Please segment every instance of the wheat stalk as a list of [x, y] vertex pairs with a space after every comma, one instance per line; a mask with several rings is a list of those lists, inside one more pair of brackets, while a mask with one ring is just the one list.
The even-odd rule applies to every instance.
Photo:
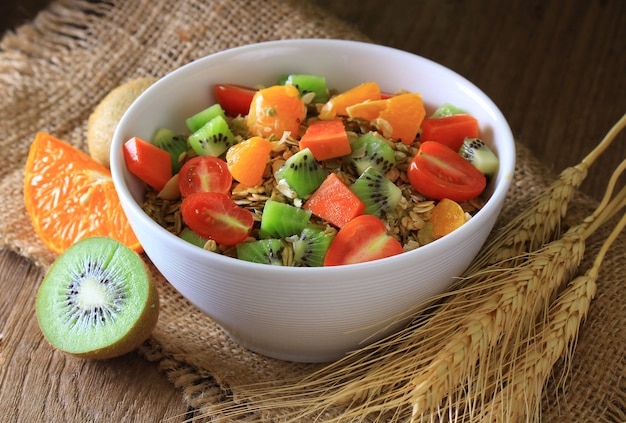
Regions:
[[589, 168], [609, 146], [626, 125], [626, 113], [614, 125], [596, 147], [578, 164], [564, 169], [555, 181], [551, 184], [518, 215], [501, 228], [496, 231], [467, 270], [465, 274], [473, 274], [488, 265], [510, 259], [509, 264], [513, 267], [517, 262], [516, 258], [526, 251], [532, 251], [552, 239], [559, 227], [562, 219], [566, 214], [572, 195], [585, 179]]
[[[591, 266], [585, 273], [574, 278], [551, 306], [546, 321], [541, 321], [535, 336], [523, 343], [508, 374], [502, 389], [495, 394], [492, 400], [482, 408], [478, 420], [482, 422], [506, 420], [512, 422], [530, 418], [539, 421], [541, 394], [554, 365], [560, 359], [565, 359], [566, 363], [570, 362], [580, 327], [588, 312], [592, 300], [595, 296], [600, 268], [603, 260], [611, 245], [626, 226], [626, 214], [624, 214], [601, 246]], [[614, 209], [620, 209], [626, 206], [626, 191], [622, 190], [616, 199], [615, 205], [608, 208], [607, 216], [613, 213]]]

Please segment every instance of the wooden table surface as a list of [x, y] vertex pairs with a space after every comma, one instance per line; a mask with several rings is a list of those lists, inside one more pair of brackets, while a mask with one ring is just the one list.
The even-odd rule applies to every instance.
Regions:
[[[505, 1], [369, 0], [337, 2], [332, 0], [313, 0], [348, 21], [379, 43], [407, 50], [437, 61], [462, 74], [481, 88], [498, 104], [509, 121], [516, 138], [556, 171], [580, 161], [626, 111], [626, 3], [621, 0], [575, 0], [566, 2], [550, 0]], [[182, 421], [187, 411], [180, 393], [159, 370], [157, 364], [148, 362], [135, 353], [105, 362], [89, 362], [65, 356], [49, 347], [43, 339], [34, 316], [35, 293], [43, 274], [30, 263], [11, 251], [3, 250], [0, 256], [0, 421], [177, 421]], [[593, 168], [582, 190], [599, 199], [610, 172], [626, 155], [626, 136], [622, 135], [614, 146]]]

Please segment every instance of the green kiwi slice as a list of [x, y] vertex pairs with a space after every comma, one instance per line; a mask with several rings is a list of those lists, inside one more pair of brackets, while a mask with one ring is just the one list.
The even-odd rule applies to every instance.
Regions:
[[181, 154], [188, 152], [187, 136], [181, 134], [177, 134], [173, 131], [167, 128], [159, 128], [151, 140], [153, 144], [169, 153], [172, 159], [172, 167], [173, 173], [178, 173], [178, 172], [182, 166]]
[[267, 200], [263, 209], [260, 226], [260, 234], [262, 238], [285, 238], [295, 235], [300, 234], [305, 227], [310, 223], [311, 212], [288, 204], [273, 200]]
[[208, 155], [218, 157], [226, 151], [231, 146], [235, 143], [235, 138], [225, 118], [219, 115], [211, 119], [207, 123], [191, 134], [188, 138], [189, 146], [199, 155]]
[[193, 133], [199, 129], [215, 117], [220, 116], [225, 119], [225, 112], [219, 103], [217, 103], [205, 109], [186, 119], [186, 125], [189, 130]]
[[363, 214], [369, 214], [380, 217], [386, 212], [396, 207], [402, 197], [402, 193], [400, 188], [383, 174], [375, 166], [370, 166], [360, 175], [350, 187], [352, 191], [366, 206]]
[[300, 267], [319, 267], [323, 266], [325, 257], [331, 242], [334, 238], [334, 232], [328, 232], [323, 228], [311, 226], [307, 226], [303, 230], [298, 238], [293, 241], [293, 266]]
[[284, 248], [284, 246], [281, 239], [264, 239], [256, 241], [246, 242], [237, 244], [236, 248], [237, 254], [237, 258], [243, 260], [257, 263], [281, 266], [283, 265], [283, 260], [282, 255]]
[[295, 192], [299, 198], [304, 198], [309, 195], [319, 187], [326, 178], [327, 174], [326, 172], [317, 161], [309, 148], [306, 148], [299, 151], [292, 156], [288, 158], [281, 168], [275, 173], [275, 178], [279, 183], [283, 179], [291, 190]]
[[374, 133], [370, 132], [363, 135], [356, 140], [352, 145], [352, 153], [348, 156], [346, 156], [348, 165], [358, 175], [362, 174], [368, 167], [372, 166], [376, 168], [384, 174], [393, 168], [396, 163], [395, 154], [393, 148], [384, 140]]
[[125, 354], [133, 350], [149, 337], [157, 322], [159, 311], [159, 298], [156, 286], [141, 257], [136, 253], [116, 240], [106, 237], [91, 237], [77, 242], [60, 255], [50, 267], [38, 291], [36, 302], [36, 312], [38, 323], [47, 341], [55, 347], [67, 353], [89, 359], [107, 359]]
[[484, 174], [488, 176], [493, 176], [497, 171], [499, 167], [499, 161], [497, 157], [487, 145], [481, 140], [477, 138], [466, 138], [463, 143], [459, 151], [459, 154], [473, 165]]

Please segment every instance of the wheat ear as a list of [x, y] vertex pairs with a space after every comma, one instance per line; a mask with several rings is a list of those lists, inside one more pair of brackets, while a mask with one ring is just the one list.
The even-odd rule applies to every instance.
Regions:
[[551, 184], [518, 215], [498, 230], [493, 235], [467, 270], [465, 274], [472, 274], [490, 264], [510, 259], [509, 264], [513, 266], [517, 263], [516, 258], [526, 251], [532, 251], [552, 239], [560, 225], [561, 220], [566, 214], [572, 195], [585, 179], [589, 168], [609, 146], [626, 125], [626, 114], [624, 114], [613, 126], [597, 146], [577, 165], [564, 169], [555, 181]]
[[[547, 320], [540, 322], [536, 335], [522, 345], [508, 376], [502, 384], [503, 388], [495, 394], [492, 400], [481, 408], [482, 412], [478, 420], [482, 422], [496, 422], [506, 420], [512, 422], [534, 419], [539, 422], [542, 391], [555, 363], [560, 359], [565, 359], [566, 363], [570, 362], [581, 325], [587, 315], [591, 302], [595, 296], [600, 268], [608, 250], [618, 236], [626, 226], [626, 214], [624, 214], [601, 246], [591, 266], [584, 274], [574, 278], [551, 306]], [[626, 205], [626, 191], [622, 190], [616, 199], [615, 205], [607, 208], [607, 217]], [[605, 221], [603, 217], [598, 221]]]

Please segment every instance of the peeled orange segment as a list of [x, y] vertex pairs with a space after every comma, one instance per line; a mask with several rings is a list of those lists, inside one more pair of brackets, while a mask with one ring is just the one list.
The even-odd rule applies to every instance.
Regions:
[[226, 154], [226, 159], [229, 170], [234, 179], [246, 186], [256, 186], [262, 181], [264, 172], [270, 157], [269, 154], [273, 147], [272, 143], [260, 137], [255, 136], [240, 142], [230, 147]]
[[25, 206], [37, 234], [45, 245], [54, 252], [59, 254], [81, 239], [94, 236], [106, 236], [117, 240], [135, 251], [142, 251], [141, 247], [125, 216], [113, 184], [110, 171], [86, 154], [74, 147], [44, 132], [39, 132], [31, 146], [25, 169], [24, 188], [24, 196]]
[[374, 82], [365, 82], [334, 96], [323, 105], [319, 112], [319, 118], [324, 120], [328, 119], [332, 119], [339, 115], [340, 116], [347, 116], [347, 107], [366, 101], [379, 100], [381, 99], [381, 93], [379, 85]]
[[358, 118], [363, 119], [369, 121], [374, 121], [379, 115], [388, 105], [388, 100], [384, 99], [379, 100], [367, 101], [352, 105], [346, 108], [347, 115], [352, 118]]
[[394, 96], [387, 99], [387, 107], [381, 111], [375, 122], [382, 134], [386, 137], [396, 139], [406, 144], [412, 143], [416, 137], [425, 115], [425, 109], [421, 95], [414, 93], [407, 93]]

